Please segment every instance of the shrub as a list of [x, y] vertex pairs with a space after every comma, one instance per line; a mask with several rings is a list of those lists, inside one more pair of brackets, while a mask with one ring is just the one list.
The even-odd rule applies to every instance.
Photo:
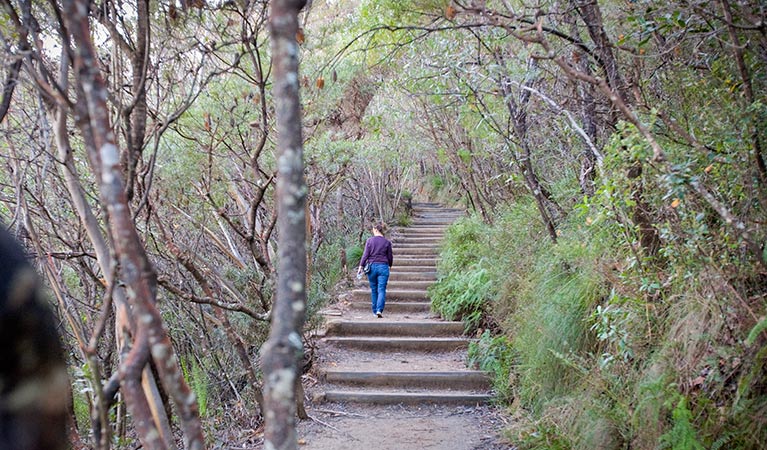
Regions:
[[512, 382], [511, 384], [512, 367], [514, 360], [514, 355], [511, 343], [506, 336], [492, 336], [489, 330], [485, 330], [477, 341], [470, 343], [468, 353], [468, 361], [470, 366], [476, 366], [479, 370], [491, 372], [493, 380], [493, 387], [496, 394], [496, 401], [503, 404], [511, 401], [513, 397]]

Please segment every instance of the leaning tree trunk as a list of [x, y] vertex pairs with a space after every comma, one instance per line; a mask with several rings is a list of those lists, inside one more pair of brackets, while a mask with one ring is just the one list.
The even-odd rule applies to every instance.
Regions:
[[119, 162], [119, 154], [110, 122], [110, 113], [107, 101], [106, 84], [100, 72], [97, 54], [92, 40], [88, 14], [88, 0], [66, 0], [62, 3], [65, 12], [64, 21], [71, 38], [74, 70], [78, 93], [78, 103], [85, 102], [84, 118], [77, 122], [85, 137], [88, 159], [98, 183], [101, 202], [105, 206], [109, 230], [120, 269], [120, 281], [125, 284], [136, 326], [132, 347], [119, 367], [121, 387], [143, 447], [149, 449], [162, 449], [167, 447], [150, 417], [150, 408], [141, 385], [142, 372], [150, 358], [154, 359], [163, 386], [171, 395], [180, 417], [180, 425], [187, 450], [203, 450], [205, 443], [196, 400], [183, 378], [173, 348], [156, 304], [156, 276], [134, 224]]
[[296, 408], [295, 396], [296, 386], [300, 382], [299, 363], [303, 348], [299, 332], [304, 320], [306, 299], [306, 244], [305, 207], [307, 190], [303, 175], [303, 152], [298, 78], [298, 45], [295, 38], [298, 28], [298, 14], [306, 0], [273, 0], [270, 21], [276, 112], [278, 167], [277, 195], [278, 213], [278, 259], [276, 299], [274, 303], [270, 335], [262, 350], [262, 366], [265, 377], [264, 395], [265, 413], [265, 448], [280, 450], [297, 449], [295, 424]]

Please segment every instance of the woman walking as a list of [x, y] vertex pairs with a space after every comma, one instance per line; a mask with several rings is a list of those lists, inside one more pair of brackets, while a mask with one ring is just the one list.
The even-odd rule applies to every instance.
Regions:
[[383, 236], [385, 228], [384, 223], [376, 223], [372, 228], [373, 236], [366, 241], [364, 252], [360, 261], [357, 273], [360, 274], [364, 271], [364, 267], [369, 264], [369, 269], [367, 275], [371, 290], [372, 313], [379, 318], [383, 317], [383, 311], [385, 306], [386, 292], [386, 288], [393, 260], [392, 243]]

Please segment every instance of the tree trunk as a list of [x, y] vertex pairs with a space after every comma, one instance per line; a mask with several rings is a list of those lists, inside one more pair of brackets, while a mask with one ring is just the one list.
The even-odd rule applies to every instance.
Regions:
[[134, 51], [130, 56], [132, 73], [132, 103], [124, 111], [127, 143], [125, 152], [126, 190], [129, 202], [133, 197], [136, 180], [136, 168], [143, 150], [146, 128], [147, 117], [146, 82], [149, 59], [150, 32], [149, 17], [149, 0], [136, 0], [137, 19], [136, 40]]
[[297, 446], [295, 423], [296, 407], [295, 386], [300, 376], [299, 365], [303, 348], [299, 332], [304, 320], [306, 300], [306, 224], [305, 206], [307, 190], [303, 174], [303, 154], [301, 120], [301, 107], [299, 97], [298, 54], [299, 50], [296, 38], [298, 27], [298, 14], [306, 0], [273, 0], [269, 27], [270, 26], [277, 134], [278, 175], [277, 186], [278, 222], [278, 254], [277, 287], [269, 338], [262, 348], [262, 366], [265, 376], [264, 400], [265, 406], [265, 448], [277, 450], [295, 450]]
[[88, 158], [98, 184], [101, 202], [106, 207], [108, 226], [120, 269], [120, 279], [127, 287], [127, 296], [136, 320], [136, 331], [132, 348], [120, 368], [122, 386], [126, 401], [134, 416], [137, 431], [144, 448], [155, 449], [165, 448], [156, 427], [147, 423], [147, 403], [141, 388], [141, 373], [150, 355], [154, 360], [164, 387], [170, 395], [178, 411], [186, 449], [202, 450], [205, 446], [196, 400], [183, 378], [169, 338], [156, 305], [156, 275], [137, 232], [130, 209], [119, 161], [119, 153], [110, 124], [106, 85], [99, 69], [99, 65], [91, 34], [88, 13], [88, 0], [63, 0], [64, 19], [74, 47], [73, 65], [78, 86], [79, 101], [87, 105], [87, 114], [78, 124], [86, 137]]
[[[733, 20], [731, 8], [728, 0], [720, 0], [729, 35], [731, 41], [731, 46], [743, 85], [743, 91], [747, 104], [746, 109], [751, 108], [755, 100], [751, 78], [748, 68], [746, 64], [743, 52]], [[759, 179], [763, 185], [767, 184], [767, 166], [763, 157], [759, 129], [762, 126], [754, 116], [754, 112], [749, 114], [752, 123], [751, 138], [754, 151], [754, 159]]]

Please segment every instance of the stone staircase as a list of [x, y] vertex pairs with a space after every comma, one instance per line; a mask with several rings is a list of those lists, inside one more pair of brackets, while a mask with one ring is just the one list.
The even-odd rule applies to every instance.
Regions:
[[376, 318], [371, 312], [369, 288], [364, 278], [352, 292], [341, 316], [328, 321], [320, 349], [321, 394], [318, 399], [330, 402], [352, 402], [372, 404], [421, 404], [425, 403], [473, 405], [487, 402], [491, 399], [488, 374], [466, 368], [465, 360], [469, 339], [463, 335], [464, 325], [460, 322], [443, 321], [431, 312], [426, 289], [435, 281], [438, 246], [448, 225], [462, 215], [462, 211], [425, 203], [414, 205], [414, 219], [411, 226], [393, 231], [392, 237], [394, 261], [387, 289], [387, 300], [383, 318]]

